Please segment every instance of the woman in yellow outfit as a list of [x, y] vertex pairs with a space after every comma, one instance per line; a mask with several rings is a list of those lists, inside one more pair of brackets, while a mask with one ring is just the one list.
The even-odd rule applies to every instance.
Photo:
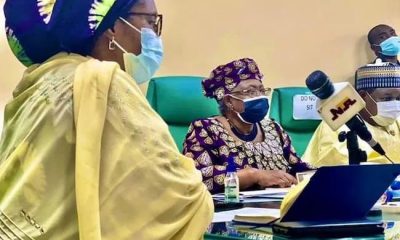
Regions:
[[158, 14], [153, 0], [7, 0], [4, 7], [7, 37], [14, 53], [28, 68], [13, 94], [13, 99], [6, 105], [4, 127], [0, 143], [0, 239], [13, 239], [102, 240], [145, 239], [201, 239], [211, 219], [213, 210], [211, 198], [192, 160], [181, 155], [169, 133], [167, 126], [151, 108], [137, 85], [149, 80], [159, 66], [163, 53], [160, 39], [162, 16]]

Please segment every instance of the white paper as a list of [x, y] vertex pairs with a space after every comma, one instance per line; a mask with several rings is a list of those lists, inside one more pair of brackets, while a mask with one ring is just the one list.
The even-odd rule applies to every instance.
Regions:
[[251, 197], [245, 198], [241, 201], [245, 204], [248, 203], [260, 203], [273, 202], [280, 201], [284, 198], [283, 197], [277, 196], [273, 195], [275, 196], [268, 198], [270, 197]]
[[[271, 202], [283, 199], [291, 188], [267, 188], [263, 190], [249, 191], [244, 191], [240, 192], [240, 196], [239, 197], [241, 202], [245, 203], [266, 202]], [[213, 199], [219, 201], [223, 201], [224, 199], [224, 195], [223, 193], [213, 194]]]
[[244, 208], [240, 209], [234, 210], [214, 213], [214, 216], [212, 221], [213, 223], [222, 222], [228, 222], [233, 220], [235, 215], [240, 215], [261, 216], [271, 216], [277, 218], [281, 217], [280, 216], [280, 211], [279, 209], [261, 208]]
[[286, 195], [291, 188], [267, 188], [263, 190], [249, 191], [243, 191], [239, 193], [245, 197], [261, 196], [270, 195]]
[[[271, 195], [267, 195], [251, 196], [239, 196], [240, 201], [243, 203], [258, 203], [273, 202], [278, 201], [283, 199], [285, 195], [275, 194]], [[224, 200], [224, 196], [217, 195], [213, 195], [213, 199], [217, 201], [223, 202]]]
[[[220, 201], [222, 201], [226, 198], [225, 197], [224, 193], [220, 193], [212, 195], [213, 199]], [[240, 200], [243, 200], [243, 196], [241, 194], [239, 197]]]
[[313, 95], [296, 95], [294, 96], [293, 97], [293, 119], [298, 120], [320, 120], [321, 118], [317, 111], [316, 103], [317, 101], [317, 97]]
[[316, 170], [309, 170], [311, 171], [300, 172], [296, 173], [296, 178], [298, 182], [299, 183], [305, 180], [307, 180], [307, 181], [311, 179], [311, 177], [315, 174]]

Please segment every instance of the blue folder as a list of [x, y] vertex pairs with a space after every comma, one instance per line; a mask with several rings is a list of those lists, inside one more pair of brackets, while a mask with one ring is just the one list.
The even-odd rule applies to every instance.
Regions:
[[400, 164], [377, 164], [375, 165], [354, 165], [323, 167], [319, 168], [310, 180], [286, 214], [282, 217], [280, 222], [274, 225], [273, 230], [278, 233], [284, 233], [286, 236], [299, 231], [304, 234], [309, 230], [316, 233], [320, 233], [327, 229], [330, 232], [346, 231], [346, 228], [351, 231], [356, 230], [358, 225], [368, 234], [367, 227], [371, 226], [371, 232], [379, 232], [384, 230], [379, 224], [382, 221], [372, 221], [367, 219], [368, 212], [400, 173]]

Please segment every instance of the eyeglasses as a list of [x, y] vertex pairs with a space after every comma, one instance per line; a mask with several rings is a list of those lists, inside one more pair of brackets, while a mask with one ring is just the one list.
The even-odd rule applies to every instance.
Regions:
[[130, 12], [126, 14], [129, 15], [140, 16], [144, 17], [149, 24], [152, 25], [155, 32], [158, 36], [161, 36], [162, 30], [163, 15], [161, 14], [157, 14], [138, 12]]
[[247, 89], [238, 91], [234, 91], [230, 93], [232, 94], [236, 94], [244, 96], [254, 97], [261, 96], [269, 96], [271, 92], [271, 88], [265, 88], [257, 89], [251, 88], [253, 89]]

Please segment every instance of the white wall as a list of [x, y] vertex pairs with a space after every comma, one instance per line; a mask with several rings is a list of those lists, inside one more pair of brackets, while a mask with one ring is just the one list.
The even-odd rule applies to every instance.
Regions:
[[[333, 81], [351, 80], [357, 67], [371, 61], [373, 57], [366, 40], [366, 34], [370, 28], [380, 23], [391, 24], [400, 34], [400, 0], [292, 0], [286, 1], [264, 0], [156, 0], [160, 13], [164, 14], [163, 39], [165, 50], [165, 59], [158, 75], [186, 74], [207, 76], [211, 70], [219, 64], [241, 57], [253, 57], [258, 63], [265, 76], [265, 85], [272, 87], [296, 85], [303, 85], [307, 74], [316, 69], [324, 70], [331, 76]], [[8, 47], [4, 31], [4, 17], [1, 12], [0, 17], [0, 102], [4, 102], [11, 97], [12, 92], [22, 75], [24, 68], [15, 58]], [[4, 5], [4, 0], [0, 0], [0, 6]]]
[[396, 28], [400, 34], [400, 0], [290, 0], [284, 1], [274, 0], [157, 0], [159, 11], [165, 15], [165, 21], [163, 32], [163, 39], [165, 43], [165, 61], [159, 73], [163, 75], [170, 74], [191, 74], [207, 76], [212, 69], [218, 65], [240, 57], [253, 57], [258, 63], [265, 76], [265, 84], [271, 87], [298, 85], [304, 85], [304, 81], [310, 72], [316, 69], [324, 70], [331, 76], [333, 81], [344, 81], [353, 78], [355, 70], [360, 66], [372, 60], [373, 56], [367, 43], [366, 34], [374, 26], [381, 23], [386, 23]]
[[0, 105], [5, 102], [9, 100], [12, 96], [12, 92], [20, 79], [22, 75], [25, 68], [14, 56], [11, 51], [8, 45], [5, 33], [4, 24], [4, 19], [3, 8], [4, 0], [0, 0], [1, 13], [0, 14]]

